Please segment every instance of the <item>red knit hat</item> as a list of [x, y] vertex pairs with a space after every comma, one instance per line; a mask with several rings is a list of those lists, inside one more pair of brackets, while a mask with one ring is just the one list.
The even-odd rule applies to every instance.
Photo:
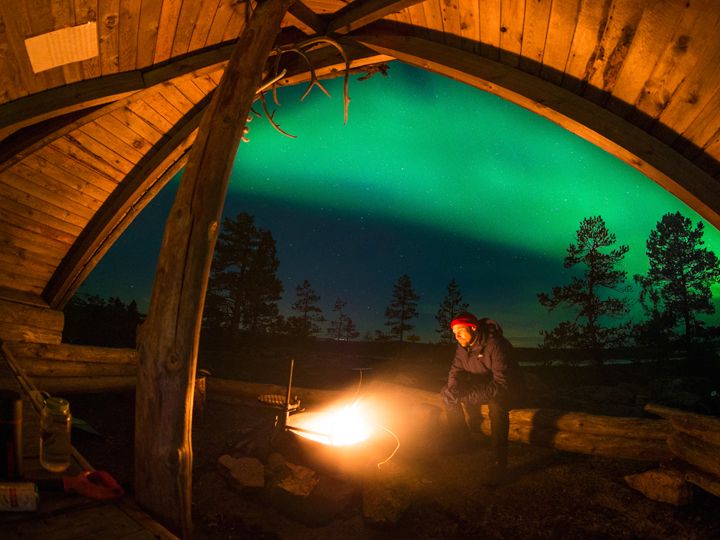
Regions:
[[473, 315], [469, 313], [464, 313], [453, 319], [450, 324], [451, 329], [455, 326], [471, 327], [477, 330], [478, 322], [477, 318]]

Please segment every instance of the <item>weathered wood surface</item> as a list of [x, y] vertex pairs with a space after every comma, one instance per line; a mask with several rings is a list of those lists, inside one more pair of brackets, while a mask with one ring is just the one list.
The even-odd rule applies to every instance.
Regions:
[[195, 133], [207, 100], [203, 100], [188, 110], [176, 123], [173, 135], [157, 146], [153, 150], [126, 178], [123, 187], [108, 198], [103, 206], [86, 225], [84, 234], [70, 249], [48, 284], [46, 294], [53, 305], [64, 305], [106, 252], [125, 230], [137, 215], [160, 189], [168, 182], [184, 163], [184, 157], [195, 139]]
[[[537, 409], [517, 409], [510, 412], [510, 440], [567, 451], [612, 457], [651, 461], [664, 461], [673, 457], [665, 442], [669, 429], [669, 422], [649, 419], [612, 417], [582, 413]], [[436, 409], [442, 421], [442, 404], [439, 394], [419, 389], [375, 381], [363, 388], [360, 394], [362, 400], [374, 404], [384, 424], [398, 430], [407, 429], [408, 411], [422, 404]], [[257, 403], [257, 397], [264, 394], [285, 395], [286, 387], [277, 385], [225, 380], [210, 377], [207, 381], [207, 396], [209, 400], [216, 400], [228, 403]], [[351, 401], [356, 397], [354, 386], [343, 391], [310, 389], [297, 387], [292, 391], [304, 404], [321, 405], [341, 401]], [[484, 433], [489, 433], [489, 422], [485, 421], [481, 427]], [[488, 418], [487, 406], [483, 406], [483, 415]]]
[[99, 347], [64, 344], [46, 344], [5, 341], [3, 345], [13, 356], [17, 364], [39, 389], [51, 393], [71, 394], [76, 393], [92, 393], [134, 390], [137, 379], [137, 352], [133, 349]]
[[327, 25], [327, 33], [346, 33], [380, 19], [392, 13], [421, 2], [422, 0], [365, 0], [367, 1], [356, 3], [351, 3], [337, 12]]
[[667, 443], [672, 453], [682, 460], [715, 477], [720, 478], [720, 447], [706, 442], [681, 432], [675, 432], [668, 438]]
[[[15, 138], [0, 153], [0, 163], [26, 159], [24, 166], [0, 178], [0, 206], [15, 216], [7, 231], [12, 238], [0, 260], [0, 284], [42, 294], [62, 256], [25, 247], [42, 245], [46, 251], [54, 239], [71, 245], [102, 203], [108, 182], [118, 184], [172, 127], [178, 112], [199, 97], [189, 83], [178, 84], [171, 78], [222, 65], [250, 10], [242, 2], [173, 2], [151, 6], [136, 0], [110, 4], [99, 10], [78, 9], [74, 14], [65, 9], [40, 10], [37, 17], [17, 0], [2, 3], [4, 66], [13, 76], [4, 76], [0, 101], [4, 103], [0, 121], [18, 127], [72, 111], [88, 121], [73, 136], [65, 131], [72, 119], [61, 118]], [[453, 3], [436, 0], [419, 3], [382, 0], [345, 5], [341, 2], [309, 1], [283, 24], [295, 24], [314, 34], [325, 25], [320, 13], [344, 29], [364, 25], [379, 16], [391, 24], [389, 38], [413, 37], [448, 47], [452, 56], [461, 50], [480, 60], [500, 61], [507, 66], [519, 66], [521, 72], [563, 86], [578, 97], [579, 108], [584, 110], [586, 98], [613, 113], [601, 117], [591, 106], [576, 118], [593, 131], [598, 123], [611, 144], [588, 135], [588, 139], [633, 164], [682, 197], [666, 177], [678, 176], [680, 185], [707, 202], [718, 198], [685, 163], [667, 162], [668, 148], [655, 143], [642, 129], [679, 152], [709, 175], [720, 173], [716, 112], [720, 110], [720, 79], [713, 70], [719, 54], [714, 36], [720, 15], [716, 1], [701, 0], [682, 6], [678, 3], [540, 1]], [[89, 21], [97, 21], [102, 39], [100, 57], [55, 68], [39, 74], [30, 74], [22, 40], [34, 33]], [[151, 112], [126, 130], [101, 115], [126, 100], [140, 100]], [[556, 92], [548, 91], [537, 80], [522, 87], [536, 112], [568, 106]], [[81, 280], [96, 261], [90, 257], [83, 261], [73, 252], [71, 273]], [[410, 44], [418, 63], [434, 60], [418, 42]], [[11, 260], [24, 259], [22, 264], [35, 266], [37, 272], [14, 271]], [[155, 83], [160, 96], [145, 102], [141, 95]], [[638, 132], [605, 120], [624, 117]], [[102, 216], [107, 223], [109, 213], [123, 213], [119, 205], [108, 205]], [[105, 248], [94, 251], [84, 235], [82, 249], [103, 254]], [[66, 297], [53, 296], [53, 305], [58, 308]], [[73, 187], [77, 178], [83, 178], [85, 188]], [[706, 205], [709, 212], [718, 214], [712, 202]], [[32, 233], [49, 240], [38, 243]], [[173, 145], [184, 142], [171, 137]]]
[[692, 483], [704, 490], [720, 498], [720, 477], [711, 474], [700, 470], [687, 469], [685, 472], [685, 477], [687, 481]]
[[362, 29], [353, 37], [370, 48], [421, 68], [436, 72], [495, 94], [543, 116], [616, 156], [637, 169], [690, 206], [716, 226], [720, 225], [720, 184], [710, 175], [645, 132], [600, 106], [596, 106], [574, 93], [550, 84], [514, 67], [517, 46], [511, 37], [503, 37], [501, 42], [506, 58], [499, 64], [433, 41], [421, 39], [411, 34], [399, 35], [389, 24], [375, 23]]
[[691, 436], [708, 444], [716, 446], [720, 453], [720, 419], [713, 417], [700, 417], [700, 414], [691, 416], [671, 418], [670, 422], [673, 429]]
[[19, 357], [18, 363], [30, 377], [43, 377], [48, 378], [59, 377], [84, 377], [127, 376], [133, 376], [137, 374], [137, 365], [125, 363], [91, 362], [60, 361], [54, 360], [31, 359]]
[[61, 311], [5, 300], [0, 297], [0, 340], [27, 341], [42, 343], [60, 343], [62, 336], [62, 330], [64, 323], [64, 315]]
[[682, 418], [687, 418], [706, 425], [712, 429], [718, 429], [720, 426], [720, 417], [705, 415], [650, 402], [644, 405], [643, 409], [647, 412], [667, 419]]
[[[656, 462], [662, 462], [670, 460], [673, 456], [664, 440], [654, 438], [648, 439], [618, 435], [603, 435], [581, 431], [567, 431], [516, 423], [511, 420], [509, 439], [514, 441], [571, 452], [617, 458]], [[490, 427], [489, 422], [483, 422], [482, 429], [485, 434], [490, 435]]]
[[17, 359], [30, 361], [37, 360], [52, 360], [60, 362], [84, 362], [106, 364], [113, 364], [136, 365], [137, 361], [137, 353], [136, 349], [102, 347], [83, 345], [76, 345], [64, 343], [56, 344], [49, 344], [14, 342], [6, 342], [6, 346], [10, 348]]
[[191, 430], [193, 394], [201, 319], [208, 277], [228, 181], [247, 116], [262, 78], [263, 68], [280, 28], [280, 24], [292, 0], [268, 0], [258, 4], [240, 38], [226, 68], [222, 79], [200, 124], [197, 139], [191, 151], [183, 178], [167, 222], [157, 268], [148, 316], [140, 335], [138, 383], [136, 393], [135, 478], [136, 498], [141, 506], [188, 539], [192, 533], [191, 506], [192, 457]]
[[[579, 412], [571, 412], [549, 409], [517, 409], [510, 412], [511, 419], [518, 423], [554, 429], [562, 431], [581, 432], [591, 434], [664, 441], [672, 431], [668, 421], [642, 418], [633, 418], [597, 415]], [[483, 406], [483, 413], [488, 413], [487, 408]]]
[[[197, 103], [198, 95], [187, 80], [178, 85], [176, 77], [222, 68], [255, 3], [230, 0], [169, 0], [163, 3], [134, 0], [91, 2], [6, 0], [0, 3], [0, 132], [0, 210], [5, 218], [0, 226], [0, 285], [38, 294], [61, 287], [63, 279], [82, 281], [97, 258], [70, 253], [56, 242], [73, 245], [77, 239], [86, 251], [102, 254], [114, 238], [105, 234], [98, 250], [91, 249], [99, 229], [94, 218], [99, 212], [102, 225], [112, 221], [110, 213], [123, 214], [120, 204], [107, 204], [103, 193], [144, 169], [148, 177], [163, 176], [162, 166], [149, 170], [139, 165], [152, 154], [152, 146], [169, 155], [168, 145], [184, 145], [188, 139], [175, 137], [173, 119], [185, 117], [188, 103]], [[450, 56], [467, 54], [505, 70], [483, 88], [537, 112], [626, 161], [695, 208], [717, 227], [719, 223], [717, 180], [720, 170], [720, 139], [717, 135], [720, 115], [720, 42], [715, 38], [720, 20], [720, 6], [716, 0], [645, 2], [636, 1], [464, 0], [380, 0], [345, 2], [338, 0], [308, 0], [296, 6], [280, 25], [292, 25], [309, 34], [323, 34], [327, 25], [350, 38], [373, 32], [371, 20], [387, 25], [383, 43], [393, 55], [393, 40], [409, 38], [410, 62], [425, 68], [437, 61], [436, 47], [447, 47]], [[25, 38], [90, 21], [97, 23], [100, 45], [99, 56], [33, 74], [24, 44]], [[148, 115], [139, 114], [123, 129], [110, 116], [112, 107], [130, 111], [150, 110]], [[466, 83], [474, 76], [472, 67], [466, 73], [445, 69], [439, 71]], [[62, 279], [53, 277], [54, 271], [65, 259], [72, 261], [61, 269]], [[61, 307], [67, 296], [52, 295], [53, 307]], [[529, 77], [527, 83], [518, 84], [513, 69]], [[503, 83], [514, 85], [510, 92], [497, 91]], [[80, 236], [89, 219], [93, 226], [87, 235]], [[138, 198], [131, 196], [129, 208], [137, 208]], [[145, 101], [146, 90], [160, 95]], [[297, 28], [288, 28], [285, 36], [297, 35]], [[567, 99], [558, 89], [565, 89], [574, 99]], [[18, 170], [4, 171], [12, 163]]]
[[686, 468], [686, 480], [713, 494], [720, 497], [720, 418], [686, 411], [648, 402], [644, 408], [647, 412], [669, 419], [673, 431], [667, 441], [668, 446], [676, 458], [690, 466]]
[[61, 394], [76, 394], [132, 391], [136, 388], [137, 382], [137, 375], [112, 375], [100, 376], [96, 375], [88, 376], [38, 376], [36, 375], [31, 377], [34, 384], [39, 388], [52, 394], [56, 393]]

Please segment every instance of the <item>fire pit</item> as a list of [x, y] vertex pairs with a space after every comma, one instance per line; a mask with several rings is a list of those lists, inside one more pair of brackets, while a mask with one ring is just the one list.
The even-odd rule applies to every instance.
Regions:
[[366, 440], [373, 434], [374, 428], [357, 401], [351, 405], [331, 409], [321, 412], [304, 412], [290, 416], [287, 421], [286, 428], [297, 435], [326, 445], [339, 447], [355, 445]]
[[303, 412], [289, 416], [285, 428], [293, 437], [302, 454], [314, 467], [337, 473], [360, 473], [368, 467], [380, 464], [393, 455], [398, 443], [396, 437], [391, 432], [375, 423], [370, 412], [365, 409], [360, 401], [352, 404], [339, 406], [316, 412]]

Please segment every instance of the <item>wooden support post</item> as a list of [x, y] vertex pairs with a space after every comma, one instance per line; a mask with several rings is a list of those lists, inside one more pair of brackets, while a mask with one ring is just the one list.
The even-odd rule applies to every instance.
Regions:
[[228, 182], [234, 159], [252, 102], [262, 79], [263, 69], [280, 28], [280, 23], [293, 0], [265, 0], [259, 2], [240, 38], [226, 68], [222, 79], [202, 120], [174, 203], [167, 221], [157, 267], [148, 317], [141, 330], [136, 401], [135, 454], [135, 491], [137, 502], [166, 526], [186, 538], [192, 534], [191, 507], [192, 450], [191, 435], [192, 406], [201, 318], [210, 267]]

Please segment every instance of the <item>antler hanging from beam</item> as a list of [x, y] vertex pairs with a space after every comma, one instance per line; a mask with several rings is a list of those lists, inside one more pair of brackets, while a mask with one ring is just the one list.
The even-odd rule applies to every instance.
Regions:
[[279, 106], [277, 94], [278, 82], [283, 76], [285, 70], [281, 70], [280, 66], [283, 55], [290, 53], [296, 54], [306, 63], [311, 80], [301, 98], [301, 102], [309, 94], [313, 87], [317, 86], [326, 95], [330, 98], [330, 94], [320, 82], [317, 76], [314, 64], [308, 53], [312, 49], [325, 45], [330, 45], [338, 50], [344, 62], [344, 79], [343, 92], [344, 122], [347, 123], [348, 117], [348, 109], [350, 101], [349, 94], [349, 82], [350, 60], [343, 46], [335, 40], [326, 36], [318, 36], [293, 45], [279, 47], [273, 50], [275, 57], [272, 77], [258, 92], [262, 107], [266, 117], [275, 130], [292, 139], [297, 137], [282, 129], [274, 119], [274, 112], [269, 112], [264, 94], [266, 88], [271, 87], [274, 101]]

